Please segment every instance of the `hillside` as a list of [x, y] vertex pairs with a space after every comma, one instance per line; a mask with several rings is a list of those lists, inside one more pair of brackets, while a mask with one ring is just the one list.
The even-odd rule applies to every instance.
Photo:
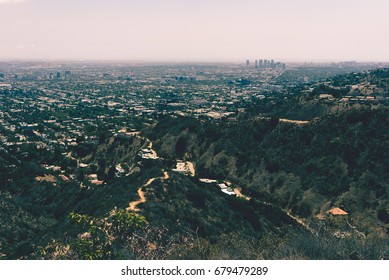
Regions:
[[[389, 165], [387, 108], [372, 109], [354, 109], [324, 116], [305, 123], [247, 115], [234, 122], [218, 121], [207, 121], [178, 117], [165, 117], [139, 135], [108, 137], [91, 146], [79, 144], [71, 154], [62, 157], [64, 173], [49, 172], [37, 164], [36, 160], [43, 157], [32, 153], [24, 163], [2, 152], [3, 170], [0, 212], [1, 226], [1, 258], [121, 259], [210, 258], [246, 258], [371, 259], [387, 257]], [[220, 182], [227, 182], [251, 200], [223, 194], [217, 185], [203, 182], [199, 178], [215, 179]], [[177, 159], [193, 162], [197, 174], [193, 177], [174, 171]], [[152, 146], [158, 153], [158, 159], [141, 159], [137, 151]], [[336, 208], [347, 213], [345, 217], [335, 216], [327, 212]], [[125, 211], [131, 203], [139, 200], [134, 211]], [[75, 168], [75, 161], [84, 162], [86, 168]], [[89, 178], [92, 172], [97, 172], [97, 179], [98, 184]], [[17, 167], [7, 168], [11, 162]], [[53, 153], [45, 158], [59, 156]], [[119, 164], [124, 171], [115, 169]], [[140, 201], [140, 191], [145, 198]], [[322, 253], [312, 254], [312, 249]], [[335, 251], [342, 246], [343, 252]]]
[[[117, 228], [111, 229], [112, 224], [107, 221], [125, 213], [132, 219], [131, 212], [140, 213], [134, 217], [145, 218], [146, 223], [136, 231], [138, 236], [149, 235], [146, 242], [156, 242], [165, 248], [158, 253], [158, 258], [177, 258], [179, 253], [169, 251], [174, 248], [166, 247], [171, 241], [180, 253], [189, 243], [183, 240], [193, 240], [193, 245], [196, 238], [217, 242], [220, 235], [237, 233], [255, 238], [269, 234], [283, 235], [288, 224], [299, 227], [297, 223], [278, 208], [253, 201], [249, 202], [238, 198], [223, 195], [217, 187], [200, 182], [197, 177], [193, 178], [169, 171], [163, 176], [162, 169], [169, 170], [164, 160], [144, 160], [140, 164], [137, 151], [151, 144], [145, 138], [135, 135], [125, 137], [119, 134], [85, 150], [81, 144], [72, 154], [64, 157], [64, 167], [65, 173], [49, 172], [34, 162], [23, 163], [11, 169], [6, 168], [3, 173], [2, 202], [0, 206], [1, 236], [1, 247], [2, 258], [10, 259], [21, 258], [62, 258], [67, 259], [102, 258], [106, 259], [129, 258], [148, 258], [149, 251], [133, 252], [128, 248], [134, 241], [132, 235], [127, 235], [120, 243], [112, 243], [112, 239], [121, 239]], [[94, 225], [90, 228], [88, 224], [78, 225], [89, 218], [102, 231], [93, 240], [93, 247], [105, 248], [93, 253], [83, 238], [86, 232], [92, 235], [97, 234]], [[133, 202], [139, 200], [139, 188], [143, 190], [146, 200], [137, 205], [135, 209], [123, 211]], [[74, 168], [72, 161], [88, 162], [89, 167]], [[118, 164], [129, 170], [124, 173], [112, 172]], [[96, 172], [101, 184], [89, 179], [91, 172]], [[126, 224], [126, 220], [120, 220], [122, 226], [132, 231], [134, 223]], [[170, 236], [176, 236], [174, 240], [170, 240]], [[71, 177], [68, 173], [75, 172]], [[6, 162], [10, 159], [2, 158]]]
[[150, 132], [150, 137], [155, 139], [155, 146], [164, 158], [178, 158], [194, 161], [200, 177], [229, 180], [242, 187], [247, 194], [262, 200], [266, 199], [304, 218], [313, 219], [317, 216], [322, 217], [331, 207], [341, 207], [348, 212], [351, 220], [369, 232], [379, 232], [385, 236], [388, 229], [386, 217], [388, 213], [388, 177], [389, 165], [388, 134], [387, 129], [389, 125], [387, 117], [389, 112], [387, 108], [373, 109], [355, 109], [325, 116], [302, 125], [279, 121], [278, 119], [266, 119], [254, 117], [235, 123], [219, 122], [209, 123], [186, 119], [164, 119]]

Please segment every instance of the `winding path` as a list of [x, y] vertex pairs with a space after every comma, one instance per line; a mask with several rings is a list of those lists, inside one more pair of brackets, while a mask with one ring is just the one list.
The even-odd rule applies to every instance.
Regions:
[[317, 232], [308, 225], [305, 222], [298, 218], [292, 215], [290, 212], [283, 210], [287, 215], [288, 216], [298, 223], [299, 224], [303, 226], [303, 227], [309, 231], [314, 235], [316, 236], [317, 234]]
[[143, 185], [139, 188], [137, 192], [139, 196], [139, 199], [135, 201], [130, 202], [128, 207], [126, 209], [127, 212], [132, 211], [140, 211], [140, 209], [136, 206], [147, 201], [146, 199], [145, 192], [141, 189], [144, 187], [146, 187], [153, 183], [156, 179], [160, 178], [163, 180], [169, 179], [169, 175], [167, 171], [164, 171], [162, 177], [155, 177], [150, 179]]

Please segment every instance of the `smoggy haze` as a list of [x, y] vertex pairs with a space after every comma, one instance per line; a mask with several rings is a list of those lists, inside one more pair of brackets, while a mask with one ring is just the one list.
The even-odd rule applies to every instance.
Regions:
[[209, 61], [242, 61], [248, 58], [252, 59], [266, 57], [280, 60], [315, 61], [354, 60], [361, 61], [389, 61], [389, 1], [385, 0], [322, 0], [267, 0], [187, 0], [62, 0], [0, 0], [0, 59], [104, 59], [147, 60]]

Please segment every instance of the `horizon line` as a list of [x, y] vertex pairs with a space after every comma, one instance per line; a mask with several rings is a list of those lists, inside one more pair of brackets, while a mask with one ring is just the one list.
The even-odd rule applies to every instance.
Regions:
[[[191, 63], [196, 64], [246, 64], [246, 61], [249, 60], [250, 64], [254, 64], [255, 60], [248, 58], [240, 60], [235, 59], [233, 60], [210, 60], [192, 59], [194, 60], [186, 59], [188, 60], [180, 59], [131, 59], [81, 59], [41, 58], [0, 58], [0, 62], [67, 62], [79, 63], [86, 62], [113, 62], [136, 63], [163, 63], [170, 64], [174, 63], [191, 64]], [[389, 60], [364, 60], [348, 59], [338, 60], [340, 59], [332, 60], [304, 60], [300, 59], [290, 60], [284, 60], [274, 59], [276, 62], [288, 63], [293, 64], [297, 63], [314, 64], [325, 64], [332, 63], [351, 62], [355, 62], [358, 64], [381, 63], [388, 64]], [[274, 58], [263, 58], [266, 59], [272, 59]]]

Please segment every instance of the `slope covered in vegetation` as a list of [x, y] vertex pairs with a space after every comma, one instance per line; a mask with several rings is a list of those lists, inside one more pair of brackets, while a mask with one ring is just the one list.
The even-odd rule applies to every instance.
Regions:
[[234, 123], [220, 122], [200, 122], [190, 119], [164, 119], [149, 133], [156, 141], [156, 146], [162, 155], [169, 158], [182, 158], [194, 161], [200, 177], [230, 180], [243, 188], [250, 195], [259, 199], [266, 199], [305, 218], [312, 218], [318, 215], [322, 216], [332, 207], [341, 207], [350, 213], [350, 217], [367, 230], [376, 231], [378, 227], [383, 235], [387, 230], [388, 180], [389, 169], [388, 130], [389, 125], [387, 116], [389, 112], [387, 108], [377, 109], [353, 109], [339, 113], [327, 115], [302, 125], [293, 123], [281, 122], [277, 119], [264, 119], [253, 116]]

